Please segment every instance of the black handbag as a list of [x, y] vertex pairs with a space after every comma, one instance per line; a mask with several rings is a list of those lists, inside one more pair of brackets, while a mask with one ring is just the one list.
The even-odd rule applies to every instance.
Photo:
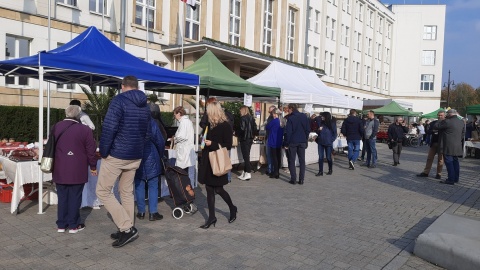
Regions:
[[50, 134], [42, 156], [40, 168], [44, 173], [51, 173], [53, 172], [55, 152], [56, 144], [65, 131], [75, 124], [76, 123], [73, 123], [62, 131], [57, 138], [55, 138], [53, 130]]

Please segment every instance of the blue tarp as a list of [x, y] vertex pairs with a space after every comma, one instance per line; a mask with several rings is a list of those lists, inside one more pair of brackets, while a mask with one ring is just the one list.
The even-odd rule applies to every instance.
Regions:
[[45, 69], [44, 80], [62, 83], [76, 83], [90, 85], [112, 86], [118, 87], [121, 79], [128, 75], [134, 75], [141, 81], [145, 81], [145, 89], [158, 88], [167, 85], [180, 85], [195, 86], [199, 85], [199, 76], [193, 74], [178, 72], [153, 65], [138, 58], [123, 50], [107, 38], [93, 26], [88, 29], [66, 44], [53, 50], [40, 52], [35, 55], [22, 58], [0, 61], [0, 73], [7, 74], [25, 76], [38, 79], [38, 67], [42, 65]]

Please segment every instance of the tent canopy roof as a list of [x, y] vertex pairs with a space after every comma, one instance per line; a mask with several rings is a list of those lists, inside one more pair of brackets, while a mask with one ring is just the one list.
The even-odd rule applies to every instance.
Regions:
[[466, 113], [470, 115], [480, 115], [480, 104], [476, 105], [471, 105], [466, 107]]
[[406, 109], [400, 106], [397, 102], [393, 101], [392, 102], [382, 107], [375, 109], [371, 110], [374, 111], [376, 115], [377, 114], [382, 115], [403, 116], [417, 116], [421, 113], [414, 112]]
[[267, 68], [257, 75], [247, 81], [261, 85], [281, 88], [281, 103], [296, 103], [305, 104], [310, 103], [316, 105], [329, 107], [361, 109], [364, 103], [360, 100], [348, 98], [325, 85], [318, 77], [314, 71], [291, 66], [274, 60]]
[[[201, 94], [219, 96], [243, 97], [244, 93], [255, 96], [268, 97], [280, 97], [280, 89], [273, 87], [260, 86], [247, 81], [243, 79], [231, 71], [221, 63], [219, 59], [209, 50], [206, 53], [190, 66], [184, 69], [183, 72], [194, 74], [200, 76], [200, 84]], [[168, 87], [168, 92], [183, 93], [186, 88], [180, 87]]]
[[420, 117], [422, 118], [426, 118], [428, 119], [433, 118], [437, 118], [437, 116], [438, 112], [442, 111], [446, 111], [442, 108], [440, 108], [436, 110], [427, 114], [424, 114]]
[[44, 66], [44, 80], [62, 83], [77, 83], [89, 85], [119, 86], [122, 78], [128, 75], [133, 75], [145, 83], [145, 88], [160, 87], [167, 85], [186, 85], [192, 87], [198, 85], [199, 79], [197, 75], [178, 72], [159, 67], [144, 61], [125, 51], [112, 42], [92, 26], [66, 44], [50, 51], [42, 51], [35, 55], [22, 58], [0, 61], [0, 74], [7, 75], [27, 76], [38, 79], [38, 66]]

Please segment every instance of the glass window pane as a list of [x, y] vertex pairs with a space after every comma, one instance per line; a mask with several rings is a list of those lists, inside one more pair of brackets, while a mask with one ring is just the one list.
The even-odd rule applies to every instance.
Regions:
[[271, 44], [272, 43], [271, 38], [271, 31], [267, 31], [267, 35], [266, 39], [268, 44]]
[[235, 6], [235, 15], [239, 17], [240, 17], [240, 9], [241, 11], [240, 6], [241, 5], [240, 1], [236, 1]]
[[187, 21], [185, 25], [185, 37], [187, 38], [191, 38], [190, 27], [190, 25], [191, 23]]
[[152, 10], [149, 10], [148, 13], [149, 17], [148, 15], [148, 19], [149, 23], [148, 22], [149, 28], [154, 28], [154, 12], [156, 11]]
[[19, 53], [18, 57], [24, 57], [29, 56], [29, 41], [25, 39], [19, 39]]
[[96, 0], [90, 0], [89, 3], [89, 10], [92, 11], [96, 11]]
[[240, 33], [239, 27], [240, 25], [240, 19], [235, 19], [235, 33], [238, 34]]
[[198, 5], [197, 4], [197, 8], [193, 13], [193, 20], [195, 21], [199, 21], [199, 10], [200, 10]]
[[272, 17], [273, 16], [269, 15], [267, 17], [267, 26], [268, 28], [272, 28]]
[[197, 24], [193, 24], [193, 28], [192, 33], [193, 31], [193, 37], [191, 37], [195, 40], [199, 40], [199, 25]]
[[230, 28], [229, 26], [230, 30], [228, 31], [233, 32], [234, 26], [234, 18], [232, 17], [230, 17]]
[[135, 24], [142, 25], [143, 25], [142, 20], [143, 22], [143, 11], [142, 13], [143, 9], [142, 6], [137, 5], [136, 7], [135, 20]]
[[16, 57], [15, 44], [15, 40], [13, 37], [7, 36], [6, 37], [6, 49], [5, 53], [6, 59], [14, 58]]

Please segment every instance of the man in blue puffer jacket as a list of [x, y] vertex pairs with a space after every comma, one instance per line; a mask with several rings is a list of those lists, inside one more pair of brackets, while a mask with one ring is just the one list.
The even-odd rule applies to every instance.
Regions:
[[[126, 76], [122, 81], [122, 93], [113, 98], [111, 102], [102, 126], [102, 131], [99, 148], [102, 159], [96, 192], [97, 196], [110, 214], [119, 231], [110, 236], [116, 240], [112, 243], [112, 247], [121, 247], [138, 238], [138, 232], [134, 225], [134, 206], [133, 185], [135, 173], [141, 162], [146, 141], [151, 138], [150, 111], [147, 105], [147, 97], [142, 91], [138, 90], [138, 79], [133, 76]], [[119, 203], [111, 190], [120, 176], [118, 187], [122, 204]]]

